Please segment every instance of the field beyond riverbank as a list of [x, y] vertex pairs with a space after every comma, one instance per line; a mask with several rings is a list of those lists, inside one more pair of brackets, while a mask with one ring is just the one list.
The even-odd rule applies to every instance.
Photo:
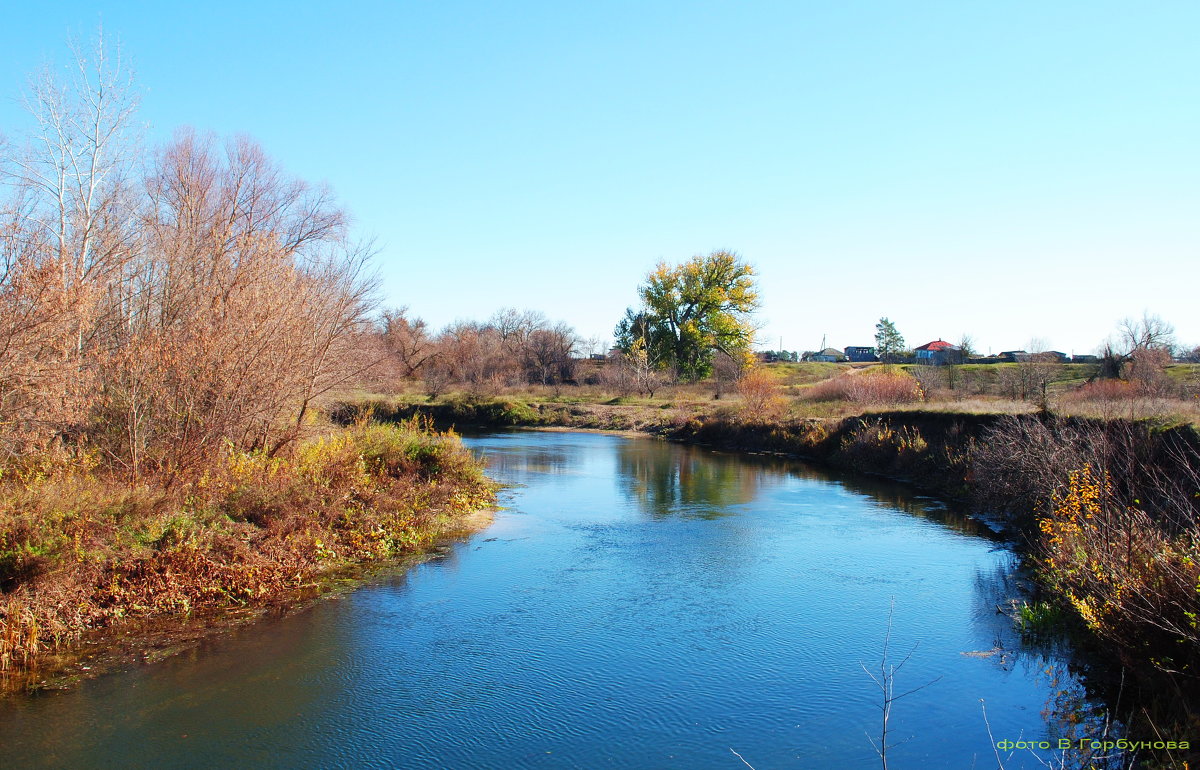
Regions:
[[6, 466], [0, 481], [0, 672], [7, 687], [27, 686], [65, 667], [83, 638], [93, 641], [157, 623], [259, 607], [317, 590], [323, 582], [360, 565], [379, 564], [429, 548], [437, 539], [480, 526], [477, 512], [493, 503], [495, 487], [454, 434], [431, 432], [413, 422], [397, 425], [355, 425], [300, 444], [284, 456], [231, 450], [199, 478], [173, 486], [150, 482], [134, 485], [105, 473], [88, 454], [35, 458]]

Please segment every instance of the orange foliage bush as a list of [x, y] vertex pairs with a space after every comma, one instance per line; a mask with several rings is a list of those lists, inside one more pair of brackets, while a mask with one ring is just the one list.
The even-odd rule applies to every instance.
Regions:
[[782, 387], [775, 376], [764, 369], [755, 367], [751, 369], [738, 381], [737, 390], [742, 399], [741, 416], [744, 421], [767, 421], [780, 418], [786, 411], [787, 403]]
[[807, 391], [806, 398], [813, 401], [831, 401], [842, 400], [865, 404], [874, 405], [915, 402], [922, 399], [922, 390], [918, 381], [913, 377], [900, 371], [892, 370], [868, 370], [860, 373], [848, 373], [816, 384]]
[[348, 240], [346, 216], [326, 189], [289, 177], [256, 143], [242, 136], [220, 145], [210, 137], [182, 130], [162, 149], [146, 153], [124, 140], [135, 127], [136, 91], [125, 70], [101, 48], [78, 63], [85, 76], [67, 87], [45, 75], [28, 103], [41, 132], [24, 148], [0, 143], [0, 334], [0, 454], [9, 458], [88, 446], [98, 449], [105, 462], [131, 478], [193, 474], [228, 449], [280, 448], [296, 440], [314, 399], [362, 371], [372, 361], [361, 352], [374, 281], [364, 267], [370, 251]]
[[1063, 400], [1070, 402], [1097, 401], [1103, 402], [1139, 398], [1142, 394], [1135, 384], [1126, 380], [1110, 379], [1099, 379], [1085, 384], [1063, 395]]

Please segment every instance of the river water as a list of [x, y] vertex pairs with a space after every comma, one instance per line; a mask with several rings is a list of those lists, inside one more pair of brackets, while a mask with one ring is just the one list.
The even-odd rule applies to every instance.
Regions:
[[[996, 606], [1012, 595], [1010, 551], [974, 521], [890, 482], [828, 475], [798, 462], [728, 455], [646, 439], [582, 433], [514, 432], [465, 439], [488, 459], [493, 477], [510, 484], [494, 525], [403, 575], [397, 575], [296, 613], [244, 628], [176, 658], [88, 681], [73, 691], [0, 701], [0, 765], [141, 767], [734, 768], [753, 767], [878, 767], [882, 696], [875, 682], [886, 651], [896, 695], [889, 722], [890, 768], [996, 767], [992, 742], [1088, 736], [1099, 716], [1057, 651], [1025, 647]], [[1003, 753], [1006, 768], [1042, 767], [1030, 752]]]

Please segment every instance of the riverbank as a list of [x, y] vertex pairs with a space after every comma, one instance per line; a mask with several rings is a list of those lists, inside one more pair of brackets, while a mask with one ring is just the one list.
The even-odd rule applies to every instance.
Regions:
[[454, 434], [430, 432], [408, 425], [356, 425], [301, 444], [286, 456], [232, 451], [200, 477], [175, 486], [149, 483], [133, 485], [105, 473], [92, 458], [39, 458], [9, 465], [0, 481], [0, 680], [8, 688], [35, 687], [68, 671], [79, 672], [84, 643], [124, 657], [153, 656], [210, 628], [236, 623], [267, 607], [298, 603], [371, 565], [382, 565], [423, 552], [443, 538], [487, 524], [479, 512], [493, 502], [495, 487]]
[[[813, 461], [843, 469], [897, 478], [940, 496], [967, 502], [972, 498], [965, 457], [972, 443], [1005, 415], [910, 410], [872, 413], [852, 417], [761, 421], [743, 419], [720, 410], [702, 411], [695, 408], [633, 404], [565, 404], [482, 398], [456, 398], [427, 403], [379, 400], [347, 401], [331, 407], [331, 418], [346, 425], [368, 416], [386, 424], [426, 417], [441, 426], [480, 429], [515, 427], [555, 428], [641, 434], [731, 451], [771, 453]], [[881, 432], [870, 430], [880, 425], [888, 426]]]

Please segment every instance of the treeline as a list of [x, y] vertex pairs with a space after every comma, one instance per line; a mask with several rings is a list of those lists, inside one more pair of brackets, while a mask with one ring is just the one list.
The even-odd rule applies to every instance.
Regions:
[[382, 312], [374, 338], [380, 347], [377, 356], [379, 363], [373, 374], [379, 383], [387, 385], [398, 379], [422, 379], [430, 396], [439, 395], [452, 386], [464, 386], [478, 391], [493, 392], [502, 388], [529, 384], [558, 385], [577, 382], [580, 355], [598, 343], [582, 340], [572, 327], [562, 322], [552, 323], [541, 312], [507, 308], [497, 311], [486, 321], [457, 320], [438, 332], [433, 332], [423, 320], [409, 317], [406, 308]]
[[[650, 396], [688, 376], [652, 355], [647, 347], [636, 338], [624, 349], [617, 347], [601, 355], [599, 340], [582, 338], [565, 322], [552, 322], [541, 312], [503, 307], [484, 321], [458, 320], [435, 332], [422, 319], [410, 316], [406, 308], [383, 310], [372, 333], [362, 338], [363, 357], [377, 363], [363, 376], [363, 384], [388, 392], [403, 382], [420, 382], [431, 399], [460, 388], [481, 396], [495, 396], [508, 389], [531, 385], [554, 386], [597, 386], [622, 395], [640, 393]], [[705, 366], [718, 392], [733, 388], [746, 372], [750, 358], [742, 352], [732, 355], [719, 350], [706, 350]]]
[[582, 340], [566, 323], [551, 324], [541, 312], [502, 309], [483, 322], [457, 321], [435, 335], [421, 319], [410, 319], [404, 309], [383, 314], [380, 333], [384, 360], [391, 363], [379, 372], [386, 379], [422, 379], [431, 398], [456, 385], [492, 394], [505, 387], [534, 384], [558, 386], [566, 384], [601, 385], [622, 393], [641, 392], [651, 396], [661, 387], [684, 380], [693, 382], [714, 374], [718, 383], [737, 381], [748, 365], [754, 330], [751, 313], [759, 306], [753, 268], [731, 251], [715, 251], [675, 265], [660, 263], [638, 288], [641, 306], [627, 309], [615, 328], [615, 345], [611, 355], [600, 355], [606, 364], [580, 377], [579, 358], [599, 348], [599, 340]]
[[78, 57], [72, 79], [63, 84], [48, 73], [35, 79], [27, 100], [36, 128], [26, 141], [0, 146], [0, 451], [11, 458], [86, 446], [106, 463], [136, 479], [149, 472], [172, 478], [202, 466], [225, 446], [276, 451], [294, 440], [315, 397], [369, 365], [356, 341], [366, 332], [373, 283], [365, 268], [368, 249], [349, 240], [346, 216], [327, 189], [290, 177], [248, 137], [225, 140], [182, 128], [164, 146], [144, 148], [136, 140], [136, 93], [124, 65], [101, 47]]

